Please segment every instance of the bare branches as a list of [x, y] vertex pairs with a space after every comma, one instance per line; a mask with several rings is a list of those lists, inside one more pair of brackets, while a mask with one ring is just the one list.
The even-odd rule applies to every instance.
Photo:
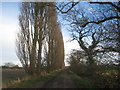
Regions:
[[108, 4], [112, 6], [118, 10], [120, 13], [120, 7], [117, 6], [111, 2], [89, 2], [92, 4]]
[[[68, 22], [70, 22], [70, 26], [71, 28], [70, 30], [72, 37], [73, 40], [77, 40], [77, 41], [79, 44], [80, 48], [84, 51], [85, 51], [86, 55], [87, 55], [89, 64], [95, 63], [94, 62], [94, 56], [101, 52], [107, 52], [109, 51], [118, 52], [116, 48], [116, 45], [113, 46], [113, 48], [111, 48], [112, 43], [114, 43], [109, 39], [109, 40], [106, 38], [111, 38], [115, 40], [113, 41], [116, 42], [115, 39], [117, 39], [112, 37], [110, 33], [110, 30], [114, 30], [116, 28], [115, 23], [118, 23], [117, 20], [120, 20], [120, 15], [119, 17], [117, 13], [119, 12], [118, 8], [120, 7], [115, 6], [117, 5], [112, 3], [106, 2], [100, 2], [100, 4], [110, 4], [111, 6], [109, 10], [106, 7], [102, 7], [104, 11], [101, 12], [99, 9], [100, 7], [99, 8], [95, 7], [95, 10], [97, 10], [97, 12], [94, 12], [94, 8], [91, 9], [93, 10], [88, 11], [88, 12], [83, 9], [83, 10], [78, 8], [74, 8], [71, 12], [67, 12], [66, 17]], [[109, 29], [108, 31], [105, 31], [105, 27]], [[110, 26], [115, 27], [115, 28], [110, 28]], [[112, 14], [111, 13], [113, 13], [116, 12], [116, 14]], [[106, 11], [107, 13], [106, 15], [105, 13]], [[113, 21], [114, 23], [112, 26]], [[99, 47], [102, 46], [103, 44], [103, 47]], [[108, 15], [109, 13], [111, 15]], [[114, 9], [116, 8], [117, 10]], [[91, 19], [92, 16], [92, 21]], [[118, 33], [113, 33], [116, 34]], [[92, 4], [91, 2], [90, 4]], [[80, 12], [81, 10], [81, 14]], [[107, 11], [111, 11], [109, 12]], [[95, 3], [96, 5], [96, 2]], [[99, 14], [101, 15], [98, 15]], [[95, 18], [96, 17], [98, 18]], [[107, 42], [109, 43], [106, 43]]]
[[[109, 17], [102, 20], [96, 21], [90, 21], [89, 23], [89, 21], [82, 25], [82, 27], [86, 27], [88, 24], [92, 23], [99, 24], [109, 20], [116, 19], [120, 19], [120, 17], [116, 16], [111, 16], [113, 17]], [[82, 23], [76, 22], [73, 23], [76, 24], [80, 24]]]
[[[48, 72], [56, 70], [64, 67], [64, 44], [62, 34], [58, 23], [57, 22], [57, 16], [55, 7], [54, 3], [50, 3], [38, 2], [24, 2], [23, 4], [22, 2], [21, 12], [19, 17], [20, 29], [20, 33], [18, 33], [17, 43], [17, 53], [20, 60], [24, 68], [28, 74], [32, 75], [36, 74], [40, 74], [44, 71]], [[47, 68], [48, 70], [45, 69]]]
[[[60, 9], [57, 5], [56, 8], [63, 14], [68, 12], [78, 4], [80, 2], [70, 2], [66, 4]], [[65, 11], [62, 10], [66, 7], [64, 6], [67, 6], [69, 4], [72, 3], [71, 7], [69, 8]]]

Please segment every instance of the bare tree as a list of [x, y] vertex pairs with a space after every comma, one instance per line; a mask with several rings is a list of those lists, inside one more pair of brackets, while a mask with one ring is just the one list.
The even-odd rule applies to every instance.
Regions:
[[[45, 27], [45, 22], [43, 22], [45, 19], [45, 3], [37, 3], [25, 2], [24, 3], [23, 2], [21, 7], [20, 11], [21, 9], [21, 14], [19, 16], [20, 32], [19, 34], [18, 32], [17, 47], [17, 53], [20, 60], [23, 66], [27, 72], [33, 75], [33, 74], [38, 73], [40, 73], [41, 56], [42, 44], [43, 38], [44, 40], [44, 33], [43, 35], [44, 28], [42, 27]], [[37, 72], [36, 71], [37, 69]]]
[[48, 43], [48, 59], [47, 64], [48, 62], [48, 67], [49, 71], [51, 71], [65, 67], [64, 66], [64, 47], [63, 38], [60, 28], [59, 23], [57, 21], [57, 15], [56, 10], [54, 6], [54, 3], [49, 3], [51, 6], [48, 11], [49, 11], [48, 14], [52, 16], [49, 16], [48, 19], [48, 23], [47, 21], [48, 25], [48, 41], [47, 39]]
[[[70, 28], [71, 35], [73, 39], [73, 40], [77, 40], [80, 46], [86, 53], [88, 57], [88, 60], [89, 64], [93, 64], [95, 62], [93, 57], [98, 53], [107, 51], [108, 52], [114, 51], [115, 52], [119, 52], [116, 43], [114, 46], [115, 46], [114, 48], [112, 43], [114, 41], [109, 38], [115, 39], [113, 40], [119, 43], [118, 40], [119, 34], [118, 36], [119, 30], [119, 26], [118, 28], [119, 20], [118, 22], [120, 15], [119, 17], [119, 13], [118, 9], [119, 7], [117, 1], [114, 5], [112, 2], [112, 6], [108, 5], [98, 6], [97, 10], [96, 8], [93, 4], [93, 6], [89, 3], [85, 3], [83, 4], [87, 4], [90, 9], [91, 7], [91, 12], [90, 10], [87, 12], [79, 6], [80, 2], [76, 7], [77, 8], [73, 8], [68, 12], [67, 12], [64, 19], [65, 19], [69, 22], [71, 29]], [[105, 44], [106, 41], [110, 42], [109, 43], [109, 45]], [[114, 26], [116, 28], [109, 28], [110, 26]], [[113, 32], [113, 34], [110, 34], [110, 32]], [[104, 11], [100, 10], [103, 9], [104, 9]], [[118, 8], [117, 9], [115, 8], [118, 7]], [[104, 3], [107, 4], [109, 3]], [[115, 7], [113, 6], [117, 6]], [[114, 37], [113, 35], [114, 33]], [[111, 48], [112, 46], [113, 48]], [[109, 13], [106, 13], [107, 12]]]
[[[62, 32], [61, 34], [60, 28], [57, 22], [57, 15], [54, 7], [52, 5], [55, 3], [39, 2], [23, 2], [21, 8], [21, 12], [19, 16], [19, 21], [20, 31], [18, 34], [16, 45], [17, 45], [17, 54], [24, 68], [29, 74], [33, 75], [37, 74], [41, 74], [44, 70], [46, 71], [45, 67], [47, 67], [53, 71], [53, 70], [62, 68], [64, 66], [60, 67], [55, 65], [58, 63], [62, 66], [64, 63], [64, 45], [62, 37]], [[58, 46], [61, 46], [62, 53], [56, 51], [59, 49]], [[57, 54], [59, 58], [61, 55], [61, 58], [57, 59]], [[56, 66], [56, 68], [53, 67]], [[61, 63], [58, 62], [63, 62]]]

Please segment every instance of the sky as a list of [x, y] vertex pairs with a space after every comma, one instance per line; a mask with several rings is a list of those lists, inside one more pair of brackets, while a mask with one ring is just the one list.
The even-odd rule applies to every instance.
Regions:
[[[16, 54], [16, 49], [15, 51], [16, 46], [15, 45], [16, 35], [19, 30], [18, 19], [19, 14], [20, 12], [19, 13], [20, 2], [0, 2], [0, 13], [1, 11], [0, 20], [0, 66], [3, 65], [8, 62], [13, 62], [11, 63], [18, 64], [20, 67], [21, 65], [21, 64]], [[63, 39], [64, 39], [65, 55], [65, 60], [66, 60], [67, 56], [67, 54], [69, 54], [72, 49], [78, 49], [79, 47], [78, 43], [76, 41], [68, 42], [69, 39], [70, 41], [70, 36], [68, 31], [64, 28], [60, 28], [62, 29]], [[67, 62], [65, 61], [65, 64], [68, 65]]]
[[5, 2], [3, 3], [2, 1], [2, 9], [1, 14], [2, 12], [1, 18], [2, 16], [0, 26], [0, 46], [1, 44], [0, 51], [1, 51], [0, 54], [0, 58], [2, 62], [0, 63], [3, 64], [7, 62], [12, 62], [16, 64], [20, 63], [18, 60], [17, 55], [16, 57], [15, 46], [15, 41], [16, 35], [18, 28], [18, 21], [19, 7], [19, 3], [15, 2], [17, 3], [9, 2], [11, 3]]

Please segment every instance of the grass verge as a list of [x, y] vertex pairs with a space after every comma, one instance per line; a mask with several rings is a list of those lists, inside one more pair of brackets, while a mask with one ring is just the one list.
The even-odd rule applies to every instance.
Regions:
[[93, 88], [91, 84], [83, 79], [73, 72], [71, 71], [68, 72], [72, 74], [73, 81], [74, 80], [78, 86], [79, 87], [80, 85], [80, 88], [89, 88], [89, 90], [91, 90], [91, 88]]
[[44, 81], [50, 79], [54, 77], [62, 71], [61, 69], [60, 71], [58, 71], [52, 72], [44, 76], [31, 77], [29, 80], [24, 80], [19, 83], [13, 85], [7, 88], [25, 88], [30, 86], [40, 81]]

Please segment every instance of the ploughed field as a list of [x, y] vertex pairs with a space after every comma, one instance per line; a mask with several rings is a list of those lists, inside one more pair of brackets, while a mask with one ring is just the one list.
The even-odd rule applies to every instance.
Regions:
[[2, 85], [6, 84], [13, 80], [17, 80], [22, 78], [28, 75], [27, 74], [23, 69], [2, 69]]

